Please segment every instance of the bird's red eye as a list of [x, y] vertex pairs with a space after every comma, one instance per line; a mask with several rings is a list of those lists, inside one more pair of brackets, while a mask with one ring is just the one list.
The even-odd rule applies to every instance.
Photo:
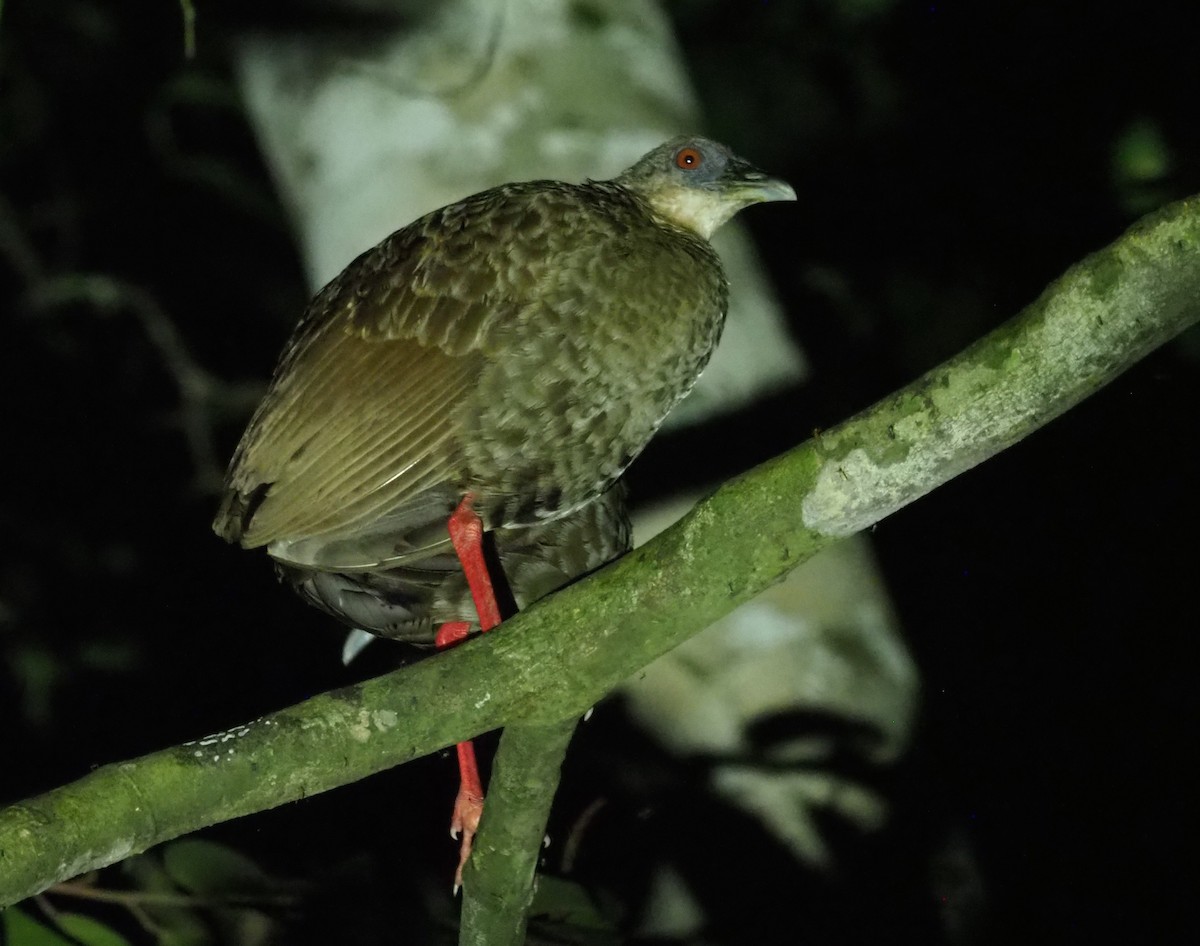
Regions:
[[697, 150], [691, 147], [682, 149], [675, 155], [675, 162], [677, 167], [684, 170], [694, 170], [700, 167], [703, 161], [702, 154]]

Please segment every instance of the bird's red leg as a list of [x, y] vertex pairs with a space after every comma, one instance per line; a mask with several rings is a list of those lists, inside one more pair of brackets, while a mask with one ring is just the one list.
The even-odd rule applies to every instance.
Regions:
[[[500, 614], [483, 551], [483, 524], [471, 505], [473, 498], [469, 493], [452, 514], [448, 524], [451, 540], [464, 571], [480, 623], [481, 630], [486, 632], [500, 623]], [[460, 788], [455, 802], [451, 824], [451, 836], [457, 839], [461, 833], [460, 857], [455, 876], [455, 891], [461, 886], [463, 868], [469, 856], [482, 812], [484, 795], [472, 742], [468, 740], [457, 744], [460, 779]], [[456, 645], [469, 634], [469, 622], [449, 622], [441, 625], [435, 637], [436, 648], [442, 649]]]
[[501, 617], [483, 551], [483, 525], [473, 508], [473, 496], [468, 493], [450, 517], [448, 525], [451, 540], [464, 571], [480, 622], [481, 631], [487, 632], [500, 623]]

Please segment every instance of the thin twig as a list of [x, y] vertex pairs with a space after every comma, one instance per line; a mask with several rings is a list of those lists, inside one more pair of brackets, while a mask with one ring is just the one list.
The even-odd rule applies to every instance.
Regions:
[[15, 208], [2, 192], [0, 195], [0, 257], [6, 260], [26, 286], [35, 284], [43, 278], [45, 267], [32, 242], [21, 228]]
[[574, 869], [581, 845], [592, 823], [599, 814], [608, 804], [608, 799], [601, 796], [592, 801], [576, 819], [564, 842], [561, 860], [561, 870], [563, 874], [570, 875]]
[[189, 60], [194, 59], [196, 51], [196, 39], [195, 26], [196, 12], [192, 0], [179, 0], [183, 24], [184, 56]]
[[263, 907], [283, 907], [294, 906], [298, 901], [298, 897], [292, 894], [240, 894], [204, 895], [182, 892], [176, 893], [132, 890], [128, 891], [117, 891], [65, 880], [45, 890], [46, 895], [58, 895], [103, 902], [116, 903], [128, 907], [139, 905], [163, 905], [189, 907], [228, 908]]
[[206, 492], [215, 489], [221, 482], [224, 466], [218, 459], [214, 439], [215, 417], [233, 413], [248, 414], [262, 394], [262, 385], [258, 383], [230, 383], [222, 381], [196, 363], [175, 323], [150, 292], [140, 286], [106, 274], [81, 273], [58, 276], [41, 281], [27, 295], [27, 304], [35, 310], [52, 309], [81, 302], [105, 313], [126, 311], [134, 315], [176, 386], [180, 397], [179, 422], [190, 451], [198, 488]]

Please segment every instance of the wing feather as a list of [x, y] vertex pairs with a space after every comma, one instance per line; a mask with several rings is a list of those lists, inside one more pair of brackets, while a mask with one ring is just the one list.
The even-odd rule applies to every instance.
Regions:
[[[247, 547], [266, 545], [280, 558], [293, 546], [315, 557], [326, 539], [342, 554], [355, 551], [354, 536], [367, 536], [365, 558], [386, 553], [385, 523], [397, 548], [405, 547], [408, 535], [444, 535], [428, 528], [463, 485], [461, 448], [481, 373], [504, 344], [505, 328], [524, 323], [543, 302], [560, 269], [576, 267], [563, 253], [588, 253], [598, 242], [616, 243], [621, 236], [599, 217], [590, 218], [575, 186], [533, 181], [494, 189], [434, 212], [397, 232], [355, 260], [314, 298], [277, 368], [272, 386], [244, 435], [229, 471], [224, 499], [213, 528]], [[555, 254], [551, 232], [565, 225], [573, 235]], [[571, 303], [586, 310], [585, 299]]]
[[240, 457], [233, 486], [243, 493], [269, 483], [265, 498], [260, 502], [240, 540], [248, 547], [361, 527], [429, 481], [454, 475], [446, 445], [458, 433], [455, 408], [468, 395], [479, 357], [453, 357], [406, 341], [372, 342], [344, 334], [328, 337], [323, 346], [346, 354], [342, 357], [317, 357], [294, 375], [312, 384], [298, 385], [276, 404], [275, 416], [286, 415], [290, 422], [277, 427], [263, 426], [263, 436], [250, 439]]

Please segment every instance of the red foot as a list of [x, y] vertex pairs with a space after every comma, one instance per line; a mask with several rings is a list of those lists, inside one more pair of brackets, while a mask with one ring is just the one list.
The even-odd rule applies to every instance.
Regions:
[[[472, 741], [466, 741], [456, 744], [460, 776], [460, 786], [454, 805], [450, 827], [451, 837], [457, 840], [461, 837], [459, 861], [455, 872], [454, 893], [461, 889], [463, 869], [472, 849], [473, 840], [482, 814], [484, 795]], [[454, 646], [468, 636], [470, 628], [469, 622], [447, 622], [437, 630], [434, 643], [439, 650]]]
[[435, 647], [440, 650], [450, 647], [462, 641], [468, 636], [470, 628], [470, 622], [446, 622], [439, 627], [435, 635]]
[[450, 828], [451, 837], [458, 840], [461, 832], [459, 861], [455, 872], [454, 893], [462, 887], [462, 872], [472, 849], [473, 839], [477, 831], [483, 809], [484, 796], [472, 743], [468, 741], [457, 744], [457, 749], [461, 778], [459, 791], [455, 800]]

